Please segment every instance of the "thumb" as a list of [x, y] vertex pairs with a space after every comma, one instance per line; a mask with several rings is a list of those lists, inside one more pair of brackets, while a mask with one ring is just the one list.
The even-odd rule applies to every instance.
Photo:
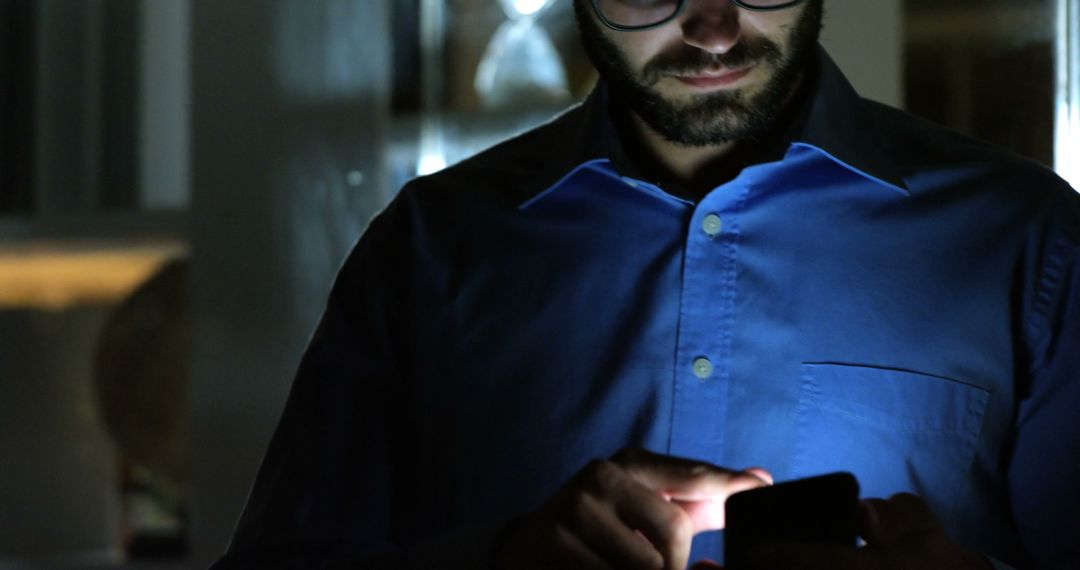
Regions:
[[755, 468], [745, 471], [737, 471], [698, 461], [676, 457], [657, 454], [639, 449], [626, 449], [612, 457], [612, 461], [621, 466], [627, 474], [648, 488], [671, 500], [694, 501], [712, 499], [726, 500], [727, 496], [741, 491], [768, 485], [772, 478], [765, 469]]
[[613, 456], [612, 460], [637, 482], [683, 508], [690, 515], [694, 534], [708, 530], [718, 530], [724, 528], [724, 504], [729, 496], [739, 492], [769, 485], [772, 479], [771, 474], [761, 468], [737, 471], [694, 460], [662, 455], [639, 449], [626, 449]]
[[725, 509], [726, 501], [731, 495], [743, 491], [771, 485], [772, 481], [771, 475], [763, 469], [757, 468], [739, 473], [729, 474], [724, 489], [715, 489], [717, 494], [702, 494], [698, 489], [684, 489], [682, 493], [674, 492], [670, 494], [670, 500], [678, 505], [690, 516], [694, 534], [706, 531], [723, 529], [726, 525], [725, 516]]
[[730, 476], [727, 480], [727, 485], [722, 489], [714, 489], [712, 494], [702, 493], [700, 489], [683, 489], [683, 493], [678, 490], [671, 492], [669, 498], [689, 515], [694, 534], [711, 530], [719, 530], [725, 527], [725, 502], [735, 493], [767, 486], [766, 481], [754, 475], [746, 473], [737, 473]]

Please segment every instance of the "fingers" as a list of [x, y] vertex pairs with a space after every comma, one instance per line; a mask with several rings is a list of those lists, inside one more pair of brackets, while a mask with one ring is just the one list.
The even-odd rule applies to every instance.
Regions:
[[744, 471], [753, 475], [757, 477], [769, 485], [771, 485], [774, 483], [774, 479], [771, 473], [764, 468], [760, 467], [751, 467], [744, 470]]
[[601, 560], [609, 561], [612, 568], [635, 568], [659, 570], [663, 568], [665, 560], [659, 551], [643, 536], [637, 532], [614, 512], [589, 495], [584, 495], [579, 498], [578, 512], [573, 519], [577, 523], [572, 530], [574, 535], [579, 536], [582, 546], [586, 545], [590, 553], [595, 552]]
[[623, 450], [611, 459], [642, 485], [674, 503], [690, 516], [692, 535], [709, 530], [718, 530], [724, 528], [724, 504], [728, 497], [735, 493], [772, 484], [772, 476], [763, 468], [754, 468], [743, 471], [735, 471], [696, 461], [656, 454], [642, 450]]
[[[610, 462], [596, 462], [593, 467], [599, 471], [593, 474], [601, 480], [599, 487], [607, 488], [608, 499], [619, 519], [628, 527], [640, 532], [665, 561], [665, 567], [683, 569], [688, 561], [692, 537], [699, 532], [723, 528], [724, 503], [730, 494], [766, 485], [772, 475], [758, 467], [755, 472], [739, 472], [696, 461], [657, 454], [642, 450], [627, 449], [613, 456]], [[626, 537], [620, 537], [614, 544], [626, 544]]]
[[689, 516], [677, 506], [653, 496], [651, 500], [621, 504], [618, 512], [627, 525], [638, 529], [664, 561], [663, 568], [684, 569], [689, 559], [693, 534], [692, 523]]
[[687, 513], [674, 504], [670, 503], [654, 490], [644, 485], [624, 467], [621, 471], [624, 477], [621, 485], [615, 488], [614, 503], [619, 517], [630, 527], [639, 530], [659, 553], [670, 568], [683, 568], [688, 560], [693, 533], [692, 522]]
[[[654, 491], [644, 486], [621, 467], [610, 461], [594, 461], [582, 473], [585, 495], [594, 499], [583, 499], [579, 492], [576, 501], [593, 500], [599, 509], [582, 509], [575, 517], [579, 521], [578, 528], [593, 549], [614, 557], [621, 557], [622, 561], [617, 567], [666, 568], [684, 568], [688, 560], [692, 538], [691, 522], [686, 513]], [[596, 515], [597, 510], [606, 512], [603, 516]]]
[[524, 522], [505, 534], [497, 549], [497, 560], [507, 568], [607, 568], [653, 570], [684, 570], [688, 563], [693, 536], [699, 531], [723, 528], [723, 503], [733, 493], [768, 485], [772, 476], [763, 469], [735, 471], [699, 462], [628, 449], [609, 460], [595, 460], [585, 467], [539, 510], [524, 517]]
[[566, 528], [556, 528], [555, 534], [553, 538], [554, 545], [553, 552], [558, 553], [559, 564], [575, 568], [580, 568], [584, 570], [614, 570], [619, 567], [609, 563], [585, 544], [582, 539]]
[[612, 457], [612, 461], [619, 465], [643, 485], [670, 499], [689, 501], [725, 499], [733, 493], [767, 485], [772, 477], [763, 468], [754, 468], [758, 472], [736, 471], [692, 460], [655, 454], [644, 450], [625, 450]]
[[917, 496], [907, 493], [895, 494], [889, 499], [868, 499], [860, 502], [859, 519], [860, 535], [865, 539], [868, 545], [882, 547], [894, 545], [911, 536], [938, 533], [942, 530], [940, 523], [924, 500]]
[[672, 504], [676, 505], [687, 514], [691, 523], [691, 534], [695, 535], [705, 531], [722, 529], [725, 525], [725, 510], [723, 500], [713, 500], [691, 501], [672, 500]]

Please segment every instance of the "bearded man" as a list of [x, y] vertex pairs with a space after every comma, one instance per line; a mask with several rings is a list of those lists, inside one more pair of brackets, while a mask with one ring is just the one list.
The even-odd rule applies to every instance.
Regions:
[[575, 0], [581, 36], [602, 79], [588, 100], [547, 124], [437, 174], [412, 181], [372, 223], [342, 268], [229, 551], [216, 568], [333, 568], [672, 569], [714, 567], [721, 560], [724, 500], [739, 491], [835, 471], [853, 472], [863, 490], [859, 548], [784, 543], [756, 553], [758, 566], [776, 568], [1080, 568], [1080, 423], [1073, 418], [1080, 400], [1080, 201], [1066, 184], [1040, 166], [857, 96], [818, 42], [823, 0]]

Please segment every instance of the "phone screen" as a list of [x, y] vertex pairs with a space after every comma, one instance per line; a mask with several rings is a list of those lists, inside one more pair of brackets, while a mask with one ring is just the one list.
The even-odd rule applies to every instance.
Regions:
[[725, 511], [726, 528], [724, 532], [725, 554], [725, 567], [729, 570], [742, 570], [750, 568], [747, 552], [761, 541], [773, 540], [820, 543], [855, 546], [859, 487], [856, 479], [851, 473], [834, 473], [815, 477], [785, 482], [732, 495], [726, 502]]

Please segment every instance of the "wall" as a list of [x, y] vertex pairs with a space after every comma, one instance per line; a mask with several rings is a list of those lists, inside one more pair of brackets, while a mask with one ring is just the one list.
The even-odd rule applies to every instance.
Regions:
[[184, 208], [190, 203], [189, 159], [190, 127], [189, 106], [190, 78], [188, 40], [190, 29], [188, 0], [172, 0], [164, 1], [142, 0], [139, 12], [139, 130], [138, 143], [140, 206], [145, 209]]
[[389, 0], [193, 0], [192, 5], [192, 192], [191, 233], [193, 253], [192, 453], [194, 549], [193, 567], [201, 567], [223, 552], [280, 412], [299, 358], [325, 302], [331, 279], [345, 254], [375, 212], [388, 200], [381, 158], [387, 129], [389, 77]]
[[0, 310], [0, 461], [0, 566], [32, 561], [54, 567], [70, 564], [77, 568], [114, 560], [119, 556], [119, 501], [113, 449], [96, 410], [91, 372], [97, 334], [107, 313], [106, 307], [82, 307], [60, 311]]
[[903, 107], [903, 47], [904, 21], [902, 0], [825, 0], [826, 15], [822, 43], [862, 96], [898, 107]]

